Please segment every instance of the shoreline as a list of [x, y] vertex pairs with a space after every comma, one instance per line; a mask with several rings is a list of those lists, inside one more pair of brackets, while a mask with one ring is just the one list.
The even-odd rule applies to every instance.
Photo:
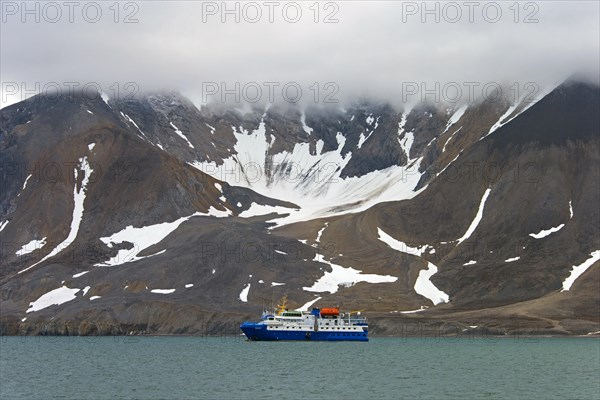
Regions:
[[[408, 335], [371, 335], [369, 339], [428, 339], [442, 340], [446, 339], [451, 340], [464, 339], [468, 340], [481, 339], [485, 340], [498, 339], [505, 339], [514, 340], [564, 338], [575, 338], [600, 339], [600, 332], [595, 334], [577, 335], [563, 335], [529, 334], [484, 335], [472, 335], [474, 334], [440, 336], [441, 335], [416, 335], [412, 336]], [[112, 337], [117, 338], [130, 338], [147, 337], [151, 338], [174, 337], [205, 338], [238, 338], [244, 341], [248, 341], [243, 334], [225, 333], [224, 334], [208, 335], [184, 334], [137, 334], [129, 335], [125, 334], [109, 335], [68, 335], [46, 334], [0, 335], [0, 344], [3, 338], [23, 338], [60, 337], [73, 338], [77, 337], [86, 338]], [[306, 342], [301, 340], [280, 340], [280, 342]]]

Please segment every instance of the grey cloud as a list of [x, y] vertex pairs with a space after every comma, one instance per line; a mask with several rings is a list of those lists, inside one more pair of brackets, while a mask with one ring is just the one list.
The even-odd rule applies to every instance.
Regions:
[[[538, 23], [514, 23], [509, 1], [500, 3], [504, 16], [496, 23], [487, 22], [476, 11], [474, 24], [467, 21], [466, 15], [457, 23], [442, 21], [435, 23], [430, 15], [426, 23], [422, 23], [419, 15], [410, 15], [403, 23], [403, 4], [399, 2], [335, 2], [340, 9], [335, 16], [340, 22], [331, 24], [314, 23], [310, 3], [301, 3], [303, 16], [299, 23], [288, 23], [276, 12], [274, 24], [264, 19], [257, 23], [233, 22], [221, 23], [218, 16], [209, 16], [207, 23], [202, 23], [202, 2], [138, 1], [139, 10], [135, 16], [140, 22], [131, 24], [115, 23], [109, 7], [112, 3], [101, 3], [104, 17], [97, 23], [88, 23], [75, 12], [75, 22], [69, 23], [64, 16], [58, 23], [20, 21], [19, 15], [4, 15], [1, 31], [1, 82], [26, 82], [29, 88], [49, 82], [98, 82], [106, 92], [113, 82], [135, 82], [142, 90], [175, 89], [191, 94], [198, 102], [206, 82], [225, 82], [230, 89], [236, 83], [297, 82], [303, 90], [303, 100], [313, 96], [310, 87], [318, 81], [323, 96], [323, 84], [333, 81], [340, 88], [336, 96], [342, 100], [363, 95], [397, 100], [406, 82], [426, 82], [431, 88], [436, 83], [492, 82], [511, 83], [537, 82], [541, 86], [556, 84], [574, 72], [589, 71], [596, 75], [599, 68], [600, 29], [598, 2], [536, 2]], [[520, 10], [519, 19], [523, 19], [529, 10]], [[321, 10], [320, 18], [324, 17], [330, 10]], [[256, 2], [266, 13], [264, 2]], [[456, 2], [465, 13], [463, 2]], [[440, 10], [448, 3], [439, 3]], [[121, 20], [127, 10], [121, 10]]]

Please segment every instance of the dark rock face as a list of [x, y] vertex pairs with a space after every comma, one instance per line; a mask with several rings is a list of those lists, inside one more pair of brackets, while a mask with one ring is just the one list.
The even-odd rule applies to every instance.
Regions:
[[[469, 148], [452, 166], [433, 181], [425, 192], [410, 201], [376, 207], [381, 223], [389, 230], [418, 243], [440, 243], [440, 248], [431, 259], [441, 270], [431, 281], [452, 295], [452, 302], [455, 306], [472, 308], [493, 307], [544, 297], [562, 288], [562, 282], [569, 274], [572, 267], [584, 261], [598, 246], [600, 214], [598, 210], [600, 125], [595, 116], [600, 108], [598, 88], [567, 83], [560, 87], [512, 122], [500, 128], [493, 134]], [[486, 202], [482, 220], [468, 240], [458, 244], [449, 244], [465, 232], [477, 211], [485, 188], [490, 188], [490, 195]], [[563, 224], [560, 230], [538, 240], [529, 234]], [[477, 260], [475, 265], [462, 265], [471, 260]], [[504, 261], [518, 257], [515, 262]]]
[[[191, 334], [235, 331], [238, 321], [254, 316], [286, 293], [294, 307], [320, 296], [318, 305], [336, 304], [348, 309], [365, 309], [374, 316], [374, 332], [397, 335], [407, 324], [434, 329], [437, 323], [459, 326], [486, 325], [486, 332], [511, 333], [523, 326], [542, 332], [583, 334], [599, 328], [598, 261], [576, 281], [571, 291], [561, 293], [562, 283], [572, 269], [600, 248], [600, 125], [600, 91], [597, 86], [567, 81], [530, 108], [521, 107], [505, 119], [515, 118], [488, 134], [512, 104], [503, 100], [470, 105], [459, 118], [452, 118], [457, 109], [421, 105], [405, 112], [385, 104], [361, 100], [347, 108], [299, 108], [279, 105], [241, 110], [213, 104], [199, 108], [176, 92], [153, 93], [112, 102], [79, 93], [55, 98], [33, 98], [0, 110], [0, 173], [1, 311], [0, 333], [119, 334], [131, 332]], [[278, 213], [309, 207], [320, 199], [299, 198], [295, 203], [274, 199], [278, 183], [290, 172], [287, 164], [274, 165], [273, 161], [308, 145], [307, 157], [320, 157], [338, 151], [343, 159], [335, 179], [351, 183], [377, 171], [413, 166], [421, 173], [416, 194], [401, 201], [387, 201], [351, 214], [336, 213], [277, 227], [276, 214], [245, 213], [257, 206], [277, 208]], [[237, 141], [264, 128], [264, 154], [255, 155], [270, 178], [273, 191], [259, 193], [212, 177], [189, 164], [239, 162], [244, 157]], [[305, 291], [333, 268], [322, 260], [369, 274], [397, 276], [396, 282], [342, 284], [335, 293]], [[415, 281], [430, 262], [439, 268], [430, 281], [451, 298], [449, 303], [435, 306], [415, 290]], [[28, 313], [31, 302], [60, 287], [79, 289], [71, 300]], [[147, 230], [116, 244], [105, 239], [130, 227], [162, 229], [176, 221], [179, 225], [147, 246]], [[395, 250], [379, 239], [379, 229], [412, 247], [429, 246], [420, 256]], [[113, 266], [96, 266], [121, 253], [136, 256]], [[480, 220], [467, 239], [458, 241], [471, 226], [489, 189]], [[80, 221], [74, 229], [78, 193], [84, 196]], [[563, 225], [555, 232], [538, 239], [530, 234]], [[415, 310], [423, 306], [430, 308], [417, 314], [398, 314], [399, 310]], [[355, 201], [341, 192], [337, 207]], [[33, 240], [46, 242], [22, 251]]]

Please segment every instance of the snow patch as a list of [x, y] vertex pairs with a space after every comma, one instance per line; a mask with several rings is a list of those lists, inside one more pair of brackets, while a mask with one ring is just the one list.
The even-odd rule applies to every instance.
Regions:
[[271, 214], [271, 213], [284, 214], [288, 215], [293, 210], [288, 208], [280, 206], [263, 205], [252, 202], [248, 209], [239, 214], [239, 217], [243, 218], [247, 218], [255, 216]]
[[323, 233], [328, 226], [329, 222], [325, 222], [324, 226], [318, 231], [316, 240], [315, 241], [316, 243], [320, 243], [321, 238]]
[[516, 261], [520, 259], [520, 256], [515, 257], [509, 258], [504, 261], [506, 263], [508, 263]]
[[[211, 206], [206, 214], [203, 214], [207, 216], [212, 216], [218, 218], [222, 218], [231, 216], [232, 214], [231, 210], [227, 209], [226, 210], [226, 211], [219, 210]], [[195, 213], [198, 215], [204, 215], [200, 213], [199, 213]]]
[[361, 132], [357, 146], [358, 149], [360, 149], [366, 140], [370, 139], [369, 138], [377, 128], [378, 126], [378, 122], [380, 117], [378, 117], [376, 121], [375, 120], [372, 116], [369, 116], [366, 120], [366, 121], [368, 125], [372, 125], [374, 121], [375, 121], [375, 125], [371, 131], [366, 131], [366, 135], [362, 132]]
[[[189, 164], [219, 180], [226, 180], [230, 185], [247, 187], [260, 194], [302, 205], [300, 210], [286, 210], [287, 216], [282, 216], [272, 220], [277, 227], [295, 222], [365, 210], [380, 202], [387, 201], [398, 201], [414, 197], [423, 190], [413, 191], [422, 176], [419, 170], [421, 159], [413, 160], [407, 166], [392, 166], [380, 171], [375, 171], [359, 177], [341, 178], [341, 172], [353, 156], [351, 152], [341, 155], [347, 138], [340, 132], [336, 133], [338, 148], [321, 154], [323, 143], [319, 140], [315, 154], [311, 154], [309, 143], [297, 143], [291, 152], [283, 151], [273, 155], [269, 154], [269, 141], [266, 136], [266, 127], [263, 119], [256, 130], [250, 132], [241, 127], [231, 126], [236, 141], [234, 154], [220, 163], [195, 161]], [[275, 166], [267, 169], [265, 165]]]
[[372, 130], [371, 132], [367, 132], [367, 134], [365, 137], [364, 133], [361, 132], [357, 146], [358, 149], [360, 149], [364, 143], [370, 136], [372, 134]]
[[406, 132], [403, 139], [398, 139], [399, 142], [402, 149], [406, 155], [408, 162], [412, 161], [410, 158], [410, 151], [414, 142], [414, 132], [412, 131], [410, 132]]
[[301, 307], [296, 309], [295, 311], [308, 311], [309, 308], [313, 306], [312, 305], [321, 299], [323, 297], [318, 297], [306, 303], [302, 306]]
[[505, 121], [505, 119], [518, 107], [519, 103], [520, 102], [516, 102], [516, 103], [510, 106], [506, 111], [490, 129], [488, 133], [484, 136], [483, 135], [482, 139], [488, 136], [496, 130], [510, 121]]
[[427, 298], [432, 301], [434, 305], [441, 303], [449, 303], [449, 296], [444, 292], [438, 289], [429, 279], [438, 271], [438, 268], [430, 262], [428, 262], [428, 269], [420, 271], [414, 286], [415, 292]]
[[463, 264], [463, 266], [467, 266], [476, 264], [478, 262], [474, 260], [471, 260]]
[[22, 246], [22, 248], [18, 250], [15, 254], [20, 257], [26, 254], [28, 254], [34, 251], [42, 248], [46, 243], [46, 237], [45, 237], [40, 240], [32, 240], [28, 243]]
[[133, 119], [131, 119], [128, 115], [121, 112], [121, 115], [127, 120], [132, 123], [143, 136], [143, 137], [147, 139], [147, 137], [145, 134], [139, 127]]
[[[534, 99], [530, 99], [530, 93], [524, 92], [520, 99], [513, 105], [508, 108], [508, 109], [490, 129], [489, 133], [480, 139], [481, 140], [502, 126], [505, 125], [516, 118], [535, 104], [547, 95], [557, 87], [554, 85], [549, 85], [544, 89], [538, 92]], [[528, 103], [520, 110], [520, 112], [509, 119], [507, 119], [519, 105], [526, 102]]]
[[29, 174], [26, 179], [22, 187], [21, 191], [24, 191], [26, 189], [27, 185], [27, 184], [29, 180], [32, 176], [32, 174]]
[[7, 220], [3, 222], [0, 225], [0, 232], [4, 230], [4, 228], [8, 225], [9, 221]]
[[[87, 187], [90, 177], [93, 171], [88, 162], [87, 157], [79, 158], [79, 167], [74, 169], [74, 204], [72, 220], [69, 234], [66, 239], [54, 248], [50, 253], [34, 264], [20, 271], [19, 274], [24, 272], [32, 268], [59, 253], [68, 247], [76, 239], [83, 216]], [[84, 173], [79, 191], [77, 187], [79, 169]]]
[[90, 143], [88, 146], [89, 151], [92, 151], [94, 148], [96, 144], [94, 143]]
[[402, 311], [399, 313], [406, 314], [411, 314], [421, 312], [426, 310], [429, 308], [426, 306], [421, 306], [421, 308], [419, 309], [407, 311]]
[[285, 283], [272, 282], [271, 285], [272, 287], [285, 285]]
[[211, 205], [207, 213], [197, 212], [187, 217], [180, 218], [175, 221], [162, 223], [151, 225], [145, 227], [135, 228], [131, 225], [116, 233], [107, 237], [102, 237], [99, 239], [110, 248], [117, 244], [128, 242], [134, 245], [133, 249], [120, 249], [116, 255], [107, 261], [95, 264], [95, 266], [116, 266], [161, 254], [165, 252], [166, 250], [147, 256], [137, 256], [144, 250], [160, 242], [179, 227], [182, 223], [196, 216], [213, 216], [217, 217], [228, 216], [230, 213], [214, 209]]
[[461, 154], [462, 154], [463, 150], [461, 150], [458, 155], [451, 160], [441, 171], [436, 174], [436, 177], [443, 173], [448, 167], [458, 159]]
[[103, 296], [91, 296], [89, 300], [91, 301], [94, 300], [99, 299]]
[[477, 227], [481, 220], [483, 216], [484, 206], [485, 208], [485, 203], [491, 191], [491, 188], [488, 188], [483, 195], [476, 215], [469, 227], [465, 233], [462, 237], [458, 239], [458, 244], [462, 243], [462, 242], [470, 237]]
[[[449, 302], [449, 296], [438, 288], [429, 280], [438, 270], [436, 266], [429, 262], [428, 263], [428, 269], [420, 271], [414, 286], [415, 292], [429, 299], [436, 305], [442, 302]], [[425, 245], [419, 248], [411, 247], [406, 244], [391, 237], [378, 227], [378, 238], [394, 250], [420, 257], [429, 245]]]
[[401, 241], [395, 239], [389, 235], [379, 228], [378, 229], [378, 238], [385, 243], [390, 247], [395, 250], [408, 254], [420, 257], [423, 253], [429, 246], [428, 245], [424, 245], [420, 247], [412, 247]]
[[185, 288], [190, 288], [194, 286], [194, 284], [187, 284], [186, 283]]
[[596, 250], [590, 254], [590, 258], [589, 258], [582, 263], [578, 265], [573, 267], [573, 269], [570, 274], [563, 282], [563, 289], [560, 291], [569, 291], [576, 280], [578, 278], [590, 267], [596, 262], [600, 259], [600, 250]]
[[312, 134], [313, 130], [313, 129], [307, 126], [305, 118], [306, 116], [304, 112], [302, 112], [301, 119], [302, 126], [304, 131], [310, 135]]
[[183, 217], [173, 222], [169, 222], [157, 224], [139, 228], [135, 228], [131, 225], [120, 231], [108, 237], [102, 237], [99, 239], [110, 248], [117, 244], [128, 242], [133, 244], [133, 249], [120, 249], [115, 256], [104, 262], [95, 264], [95, 266], [115, 266], [136, 261], [153, 256], [153, 255], [139, 257], [138, 254], [150, 247], [160, 242], [180, 226], [179, 225], [188, 220], [191, 217]]
[[73, 275], [72, 277], [75, 278], [81, 277], [82, 276], [89, 272], [90, 271], [84, 271]]
[[342, 266], [333, 263], [324, 259], [323, 255], [316, 254], [313, 261], [329, 264], [332, 270], [329, 272], [325, 272], [323, 276], [316, 281], [311, 287], [303, 287], [304, 291], [317, 292], [328, 292], [332, 294], [337, 292], [340, 286], [350, 287], [360, 282], [375, 283], [389, 283], [397, 281], [398, 278], [390, 275], [362, 274], [361, 271], [350, 267], [346, 268]]
[[528, 235], [536, 239], [540, 239], [545, 237], [553, 233], [560, 231], [565, 225], [564, 223], [560, 225], [559, 226], [550, 228], [546, 230], [541, 230], [541, 231], [537, 233], [532, 233]]
[[572, 204], [572, 200], [570, 200], [569, 203], [569, 209], [570, 215], [570, 219], [572, 219], [574, 214], [573, 211]]
[[177, 128], [173, 123], [174, 122], [170, 122], [170, 124], [173, 128], [176, 134], [184, 140], [185, 140], [189, 147], [193, 149], [194, 147], [190, 141], [188, 139], [182, 132], [182, 131]]
[[90, 286], [86, 286], [83, 290], [83, 296], [85, 296], [90, 289], [91, 288]]
[[44, 309], [53, 305], [60, 305], [73, 300], [77, 297], [74, 295], [81, 290], [77, 288], [70, 288], [63, 286], [46, 293], [33, 302], [29, 303], [29, 309], [25, 312], [28, 313], [38, 311]]
[[242, 290], [239, 296], [239, 299], [243, 302], [247, 302], [248, 300], [248, 296], [251, 285], [249, 282], [246, 287]]
[[153, 289], [152, 288], [151, 293], [164, 294], [170, 294], [176, 291], [176, 289]]
[[111, 108], [112, 108], [109, 103], [110, 98], [106, 93], [102, 92], [101, 93], [101, 99]]
[[446, 148], [448, 144], [451, 140], [462, 128], [462, 126], [455, 131], [452, 134], [446, 141], [444, 144], [442, 151], [442, 153], [446, 151]]
[[447, 132], [451, 126], [452, 126], [460, 120], [460, 119], [464, 114], [468, 107], [468, 104], [465, 104], [457, 109], [448, 121], [446, 128], [443, 133]]

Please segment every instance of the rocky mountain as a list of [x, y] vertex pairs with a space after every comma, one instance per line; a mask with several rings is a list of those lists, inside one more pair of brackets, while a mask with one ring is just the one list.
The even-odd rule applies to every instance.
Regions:
[[599, 155], [600, 87], [570, 79], [534, 103], [503, 98], [453, 106], [422, 104], [401, 110], [389, 104], [362, 99], [344, 107], [300, 107], [288, 104], [239, 107], [215, 104], [198, 107], [177, 92], [148, 93], [124, 100], [80, 93], [56, 97], [38, 96], [0, 110], [0, 149], [2, 184], [0, 199], [0, 233], [2, 264], [0, 271], [2, 333], [193, 333], [236, 332], [238, 324], [285, 295], [296, 308], [332, 304], [365, 311], [373, 322], [373, 332], [383, 334], [459, 332], [588, 334], [600, 330]]

